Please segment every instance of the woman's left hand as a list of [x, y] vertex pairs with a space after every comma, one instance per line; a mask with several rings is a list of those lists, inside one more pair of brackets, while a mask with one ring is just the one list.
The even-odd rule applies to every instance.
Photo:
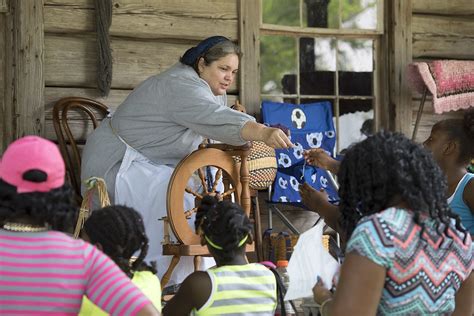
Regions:
[[332, 298], [332, 293], [327, 289], [322, 280], [318, 275], [317, 283], [315, 285], [312, 290], [313, 292], [313, 297], [315, 302], [319, 304], [320, 304], [329, 299]]

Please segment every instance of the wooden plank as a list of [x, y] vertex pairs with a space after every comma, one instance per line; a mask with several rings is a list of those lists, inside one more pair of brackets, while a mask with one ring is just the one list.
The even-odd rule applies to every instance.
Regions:
[[7, 31], [6, 18], [4, 14], [0, 14], [0, 157], [6, 148], [9, 141], [6, 136], [7, 134], [6, 129], [7, 125], [7, 121], [11, 119], [7, 114], [5, 99], [5, 92], [6, 84], [5, 80], [6, 68], [5, 62], [6, 56], [6, 41]]
[[[474, 19], [471, 17], [441, 16], [413, 14], [412, 19], [412, 31], [414, 35], [419, 34], [420, 38], [422, 35], [435, 36], [458, 37], [466, 38], [467, 37], [474, 38]], [[474, 0], [473, 2], [472, 1], [474, 7]]]
[[[45, 120], [52, 120], [52, 109], [55, 102], [62, 98], [74, 96], [88, 98], [96, 100], [104, 104], [110, 108], [112, 112], [122, 103], [132, 90], [116, 90], [112, 89], [107, 97], [101, 97], [96, 89], [79, 88], [57, 87], [45, 87], [44, 100], [45, 98]], [[238, 96], [234, 95], [227, 95], [228, 106], [234, 104]], [[71, 115], [71, 119], [75, 120], [79, 119], [80, 120], [85, 118], [78, 115]]]
[[336, 36], [339, 38], [376, 38], [383, 34], [383, 32], [378, 30], [349, 29], [334, 29], [320, 28], [310, 27], [288, 26], [268, 24], [262, 24], [260, 29], [260, 33], [264, 35], [277, 35], [293, 37], [305, 37], [328, 36]]
[[6, 104], [10, 104], [14, 114], [10, 118], [12, 121], [12, 137], [16, 139], [25, 135], [31, 134], [42, 135], [44, 122], [43, 91], [44, 87], [43, 66], [43, 46], [44, 42], [43, 19], [43, 0], [35, 1], [11, 1], [10, 6], [10, 13], [7, 17], [8, 21], [8, 26], [12, 31], [7, 33], [6, 48], [7, 46], [6, 69], [7, 90], [5, 94], [5, 100]]
[[[446, 119], [455, 119], [463, 117], [463, 111], [452, 111], [439, 114], [434, 113], [434, 111], [431, 100], [426, 100], [422, 116], [421, 117], [419, 126], [415, 141], [422, 142], [427, 139], [431, 131], [432, 126], [437, 122]], [[420, 99], [412, 99], [412, 115], [411, 126], [412, 130], [413, 130], [420, 102]]]
[[[52, 120], [52, 109], [55, 102], [62, 98], [75, 96], [76, 97], [82, 97], [91, 99], [99, 101], [107, 106], [113, 111], [121, 104], [132, 90], [120, 90], [112, 89], [107, 97], [101, 97], [96, 89], [80, 88], [58, 87], [45, 87], [45, 120]], [[72, 116], [71, 119], [78, 119], [80, 118]]]
[[428, 36], [417, 34], [413, 36], [413, 58], [462, 59], [474, 59], [474, 38], [445, 37], [437, 36]]
[[240, 100], [246, 108], [248, 114], [255, 115], [260, 112], [260, 64], [259, 60], [260, 54], [260, 36], [259, 32], [261, 12], [260, 1], [248, 0], [241, 0], [239, 11], [239, 30], [240, 38], [239, 40], [242, 51], [242, 55], [240, 69]]
[[[96, 61], [97, 51], [94, 37], [79, 37], [45, 36], [45, 82], [47, 86], [96, 87]], [[119, 89], [131, 89], [148, 77], [161, 72], [177, 62], [179, 58], [188, 47], [188, 45], [176, 44], [172, 45], [160, 42], [119, 40], [112, 38], [111, 45], [113, 60], [113, 67], [112, 88]]]
[[472, 0], [412, 0], [413, 2], [412, 9], [414, 13], [436, 14], [441, 15], [474, 15], [474, 6]]
[[0, 0], [0, 13], [4, 12], [8, 12], [8, 1], [6, 0]]
[[[150, 76], [160, 73], [176, 63], [190, 45], [150, 41], [120, 39], [114, 38], [111, 42], [113, 61], [112, 89], [131, 89]], [[95, 88], [96, 84], [96, 55], [95, 38], [88, 36], [79, 36], [69, 37], [53, 35], [45, 36], [45, 78], [46, 86], [88, 87]], [[229, 90], [232, 94], [238, 90], [235, 83]]]
[[[84, 143], [88, 136], [93, 130], [93, 125], [91, 121], [87, 120], [70, 120], [69, 123], [70, 128], [75, 140], [81, 143]], [[49, 120], [45, 120], [44, 137], [53, 141], [58, 141], [54, 130], [53, 121], [48, 119]]]
[[[229, 1], [217, 1], [205, 15], [202, 10], [189, 10], [189, 6], [194, 9], [202, 6], [200, 2], [186, 0], [180, 11], [176, 6], [177, 1], [172, 3], [168, 1], [157, 1], [145, 3], [140, 3], [129, 1], [123, 1], [123, 6], [119, 1], [115, 1], [110, 32], [110, 36], [137, 38], [170, 38], [199, 40], [216, 34], [217, 29], [219, 34], [236, 40], [238, 29], [236, 14], [237, 9], [234, 1], [232, 6]], [[95, 32], [95, 9], [72, 6], [55, 6], [45, 6], [45, 33], [72, 33]], [[159, 2], [165, 2], [164, 6], [159, 6]], [[218, 5], [224, 5], [220, 10]], [[214, 5], [218, 10], [214, 12]], [[188, 11], [184, 8], [188, 5]]]
[[391, 14], [390, 29], [393, 37], [390, 43], [390, 61], [391, 65], [390, 78], [390, 86], [391, 90], [390, 97], [390, 106], [395, 109], [395, 129], [409, 136], [411, 125], [411, 90], [406, 79], [406, 69], [412, 58], [412, 42], [411, 19], [412, 15], [411, 0], [393, 0], [391, 3]]
[[[115, 14], [141, 13], [144, 14], [164, 14], [190, 16], [208, 18], [231, 19], [237, 20], [237, 9], [235, 0], [149, 0], [115, 0], [113, 3], [113, 9]], [[94, 0], [44, 0], [45, 6], [65, 7], [81, 9], [94, 9]]]

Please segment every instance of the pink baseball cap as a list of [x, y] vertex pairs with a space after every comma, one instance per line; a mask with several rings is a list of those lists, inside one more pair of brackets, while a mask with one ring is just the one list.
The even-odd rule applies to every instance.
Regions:
[[[43, 138], [36, 136], [26, 136], [15, 141], [10, 144], [4, 153], [0, 161], [0, 178], [7, 183], [16, 187], [18, 193], [39, 192], [48, 192], [53, 189], [63, 186], [65, 181], [65, 165], [60, 152], [56, 144]], [[25, 173], [32, 170], [40, 170], [46, 174], [46, 179], [40, 182], [30, 181], [24, 178]]]

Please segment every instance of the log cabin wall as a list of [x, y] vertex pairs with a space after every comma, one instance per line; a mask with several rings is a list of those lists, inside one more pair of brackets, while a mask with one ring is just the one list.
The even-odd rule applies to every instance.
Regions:
[[[81, 96], [99, 100], [114, 110], [125, 98], [135, 86], [148, 77], [164, 71], [176, 62], [186, 49], [194, 45], [204, 38], [214, 35], [222, 35], [238, 41], [238, 0], [141, 0], [113, 0], [112, 23], [110, 29], [110, 34], [113, 63], [113, 72], [111, 89], [108, 97], [102, 98], [96, 89], [96, 68], [97, 56], [94, 0], [44, 0], [44, 31], [45, 123], [44, 136], [50, 139], [56, 139], [52, 122], [52, 104], [61, 97], [72, 96]], [[77, 138], [85, 138], [92, 127], [78, 116], [73, 128]], [[239, 93], [236, 83], [229, 91], [228, 101], [232, 105]]]
[[[413, 43], [412, 47], [413, 61], [427, 61], [437, 59], [467, 59], [474, 60], [474, 2], [471, 0], [412, 0], [412, 33]], [[453, 111], [440, 114], [435, 114], [432, 107], [431, 98], [427, 98], [421, 119], [416, 139], [418, 141], [422, 141], [428, 137], [433, 124], [440, 120], [448, 118], [458, 118], [463, 116], [461, 111]], [[415, 122], [416, 116], [420, 102], [421, 95], [413, 92], [412, 105], [412, 131]]]

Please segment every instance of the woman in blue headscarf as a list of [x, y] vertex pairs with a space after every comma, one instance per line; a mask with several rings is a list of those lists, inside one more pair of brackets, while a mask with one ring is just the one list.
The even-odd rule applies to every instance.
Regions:
[[[213, 36], [186, 51], [179, 62], [163, 73], [148, 78], [137, 87], [118, 108], [111, 118], [106, 119], [89, 137], [83, 152], [82, 169], [82, 180], [95, 175], [104, 178], [107, 184], [109, 195], [112, 201], [134, 207], [142, 214], [150, 241], [150, 249], [147, 259], [158, 261], [158, 273], [161, 278], [170, 260], [161, 256], [161, 247], [160, 243], [163, 239], [163, 227], [157, 220], [166, 215], [166, 191], [171, 174], [179, 161], [197, 148], [204, 138], [208, 138], [232, 145], [242, 145], [248, 141], [259, 140], [274, 148], [286, 148], [292, 146], [291, 142], [285, 134], [279, 129], [267, 127], [256, 122], [252, 116], [233, 110], [227, 106], [226, 90], [231, 86], [238, 70], [240, 49], [233, 42], [223, 36]], [[179, 282], [193, 271], [191, 261], [187, 265], [188, 269], [179, 269], [181, 261], [169, 283]]]

